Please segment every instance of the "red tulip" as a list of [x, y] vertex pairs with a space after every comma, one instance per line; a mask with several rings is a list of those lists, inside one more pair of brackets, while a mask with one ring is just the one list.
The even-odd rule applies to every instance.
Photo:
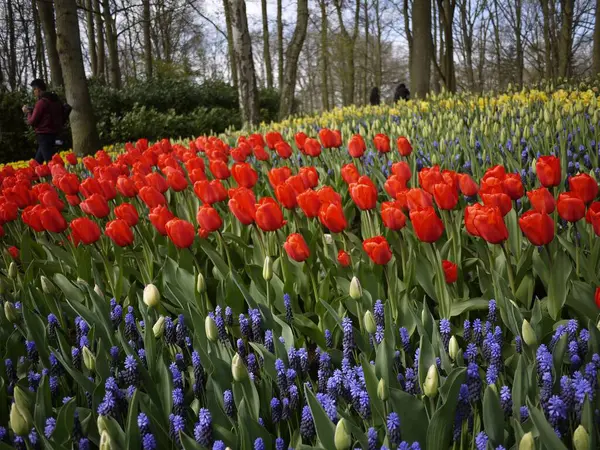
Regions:
[[398, 193], [403, 191], [407, 189], [406, 185], [406, 181], [402, 179], [396, 175], [390, 175], [384, 184], [384, 189], [391, 197], [395, 199], [397, 197]]
[[40, 220], [42, 225], [46, 231], [53, 233], [62, 233], [66, 229], [68, 225], [66, 221], [63, 216], [57, 208], [53, 207], [47, 207], [40, 210]]
[[305, 214], [307, 218], [313, 218], [318, 215], [321, 204], [318, 193], [311, 189], [308, 189], [296, 197], [297, 203]]
[[374, 145], [378, 152], [385, 153], [390, 152], [391, 149], [390, 144], [390, 139], [387, 135], [380, 133], [373, 138], [373, 141]]
[[52, 206], [57, 208], [61, 212], [64, 208], [64, 203], [59, 197], [57, 193], [54, 189], [50, 189], [45, 191], [40, 194], [39, 198], [40, 202], [43, 206], [48, 207]]
[[576, 194], [572, 192], [566, 192], [560, 194], [558, 198], [557, 207], [558, 212], [561, 218], [570, 222], [576, 222], [585, 216], [586, 209], [585, 208], [585, 204], [581, 198]]
[[228, 203], [230, 210], [241, 223], [247, 225], [254, 223], [256, 212], [256, 205], [255, 207], [256, 200], [253, 192], [246, 188], [239, 188], [231, 198]]
[[343, 231], [347, 227], [347, 223], [341, 203], [323, 203], [323, 201], [319, 211], [319, 218], [322, 224], [333, 233], [338, 233]]
[[167, 182], [164, 177], [157, 172], [153, 172], [145, 176], [146, 181], [148, 185], [153, 187], [162, 194], [167, 191], [169, 187]]
[[329, 186], [324, 186], [317, 191], [320, 200], [322, 204], [336, 203], [341, 205], [342, 200], [341, 195], [334, 190], [334, 189]]
[[570, 190], [578, 196], [583, 202], [587, 204], [594, 200], [598, 193], [598, 184], [592, 177], [587, 174], [580, 174], [569, 178], [569, 184]]
[[545, 187], [551, 187], [558, 186], [561, 181], [561, 166], [560, 159], [554, 156], [541, 156], [536, 163], [536, 172], [541, 184]]
[[495, 178], [500, 180], [504, 179], [506, 175], [506, 171], [504, 167], [500, 165], [497, 165], [492, 167], [487, 170], [482, 178], [482, 181], [486, 181], [490, 178]]
[[493, 244], [498, 244], [509, 238], [508, 237], [508, 230], [504, 222], [502, 214], [499, 208], [495, 206], [484, 206], [474, 211], [472, 219], [472, 225], [475, 229], [477, 234], [476, 235]]
[[67, 202], [72, 206], [79, 206], [81, 202], [81, 199], [76, 195], [66, 195]]
[[389, 202], [383, 202], [381, 205], [381, 216], [384, 226], [389, 229], [397, 231], [401, 229], [405, 226], [406, 222], [406, 217], [402, 211], [400, 204], [396, 201]]
[[357, 206], [362, 210], [368, 210], [372, 209], [376, 206], [377, 198], [377, 189], [369, 178], [365, 176], [363, 176], [355, 183], [350, 184], [349, 189], [350, 196]]
[[296, 146], [299, 150], [303, 151], [305, 143], [308, 137], [304, 132], [297, 132], [294, 137]]
[[211, 181], [205, 180], [199, 181], [194, 184], [194, 192], [202, 202], [210, 205], [216, 203], [223, 201], [227, 199], [227, 193], [223, 185], [220, 180], [213, 180]]
[[595, 303], [598, 308], [600, 308], [600, 287], [597, 287], [595, 293]]
[[345, 164], [341, 169], [341, 175], [343, 180], [348, 184], [357, 182], [360, 175], [357, 168], [353, 163]]
[[161, 193], [155, 188], [151, 186], [143, 186], [139, 191], [139, 195], [140, 199], [146, 204], [149, 209], [152, 209], [158, 206], [164, 205], [166, 204], [166, 200], [163, 194]]
[[161, 235], [166, 236], [167, 234], [166, 227], [166, 223], [175, 217], [168, 209], [165, 205], [159, 205], [152, 209], [148, 216], [151, 223]]
[[534, 245], [541, 246], [549, 244], [554, 239], [554, 222], [548, 214], [531, 210], [524, 213], [519, 219], [519, 225], [522, 231], [530, 242]]
[[412, 153], [412, 148], [411, 144], [407, 138], [403, 136], [401, 136], [397, 138], [397, 147], [401, 156], [407, 157], [408, 156]]
[[304, 153], [312, 157], [318, 157], [321, 153], [321, 145], [318, 140], [310, 138], [307, 138], [305, 141], [303, 149], [304, 149]]
[[182, 170], [178, 169], [171, 169], [166, 172], [167, 176], [166, 178], [167, 182], [172, 190], [176, 192], [180, 192], [185, 190], [188, 186], [188, 182]]
[[258, 179], [258, 175], [251, 165], [246, 163], [236, 163], [232, 166], [231, 171], [234, 179], [238, 185], [248, 188], [252, 188], [256, 183]]
[[41, 205], [36, 205], [34, 206], [29, 206], [22, 211], [21, 217], [22, 221], [35, 231], [38, 232], [43, 232], [45, 228], [42, 224], [40, 214], [44, 207]]
[[343, 250], [339, 250], [337, 257], [337, 260], [339, 264], [343, 267], [347, 267], [350, 265], [351, 261], [350, 256], [347, 252]]
[[102, 188], [98, 180], [94, 178], [87, 178], [81, 182], [79, 188], [80, 192], [82, 193], [85, 198], [89, 198], [91, 195], [95, 194], [104, 195]]
[[275, 187], [275, 194], [277, 199], [282, 206], [287, 209], [293, 209], [297, 206], [297, 202], [296, 193], [293, 188], [291, 184], [286, 181], [286, 182]]
[[265, 161], [269, 160], [269, 155], [263, 146], [255, 146], [253, 149], [253, 153], [257, 160], [261, 161]]
[[533, 208], [538, 212], [547, 214], [551, 214], [555, 209], [555, 201], [553, 196], [546, 187], [543, 187], [533, 190], [527, 192], [527, 195]]
[[227, 163], [221, 160], [211, 160], [209, 163], [209, 169], [216, 179], [221, 180], [226, 179], [230, 177], [230, 171], [227, 165]]
[[116, 198], [117, 194], [114, 182], [110, 180], [100, 180], [100, 185], [102, 189], [102, 196], [108, 201], [113, 199]]
[[432, 195], [422, 189], [417, 188], [413, 188], [406, 192], [406, 198], [409, 211], [410, 210], [427, 208], [433, 206]]
[[358, 134], [351, 137], [348, 143], [348, 152], [352, 158], [358, 158], [362, 157], [366, 149], [366, 145], [361, 135]]
[[336, 145], [338, 140], [336, 135], [331, 129], [322, 128], [319, 132], [319, 138], [323, 147], [328, 149], [340, 147]]
[[470, 175], [466, 174], [459, 174], [459, 186], [460, 190], [465, 196], [472, 197], [476, 195], [479, 191], [479, 187], [471, 177]]
[[482, 193], [481, 197], [485, 206], [495, 206], [499, 208], [503, 216], [509, 213], [512, 208], [512, 203], [511, 199], [508, 195], [504, 193], [500, 193], [488, 194]]
[[176, 217], [165, 223], [165, 228], [168, 236], [175, 246], [179, 248], [187, 248], [191, 246], [195, 237], [195, 227], [189, 222]]
[[295, 261], [302, 262], [309, 258], [310, 254], [310, 251], [302, 235], [297, 233], [293, 233], [295, 234], [290, 234], [283, 245], [284, 248], [288, 256]]
[[12, 246], [8, 248], [8, 251], [11, 256], [14, 260], [18, 260], [20, 256], [20, 252], [18, 248], [14, 246]]
[[78, 161], [77, 160], [77, 156], [72, 152], [71, 152], [66, 155], [66, 160], [72, 165], [76, 165]]
[[286, 166], [279, 168], [272, 168], [268, 173], [268, 177], [272, 187], [274, 188], [278, 185], [286, 181], [291, 175], [291, 169]]
[[283, 214], [279, 206], [272, 197], [266, 197], [259, 200], [259, 202], [256, 206], [255, 220], [258, 227], [265, 231], [275, 231], [283, 227], [287, 223], [283, 218]]
[[446, 283], [451, 284], [456, 282], [458, 277], [458, 268], [457, 264], [450, 262], [452, 261], [444, 260], [442, 262], [442, 266]]
[[89, 198], [81, 203], [81, 207], [82, 211], [89, 215], [92, 215], [97, 218], [103, 218], [109, 215], [110, 209], [106, 200], [102, 195], [96, 194], [92, 194]]
[[594, 231], [596, 235], [600, 236], [600, 202], [595, 202], [588, 206], [585, 218], [587, 223], [592, 224]]
[[133, 180], [131, 178], [124, 176], [119, 176], [116, 183], [116, 187], [118, 191], [122, 196], [130, 198], [137, 196], [138, 191]]
[[424, 242], [432, 243], [438, 240], [442, 235], [444, 231], [444, 225], [440, 218], [437, 216], [433, 207], [429, 206], [428, 207], [416, 209], [411, 209], [410, 214], [410, 219], [418, 239]]
[[116, 219], [107, 223], [105, 230], [105, 234], [117, 245], [121, 247], [125, 247], [131, 245], [134, 240], [134, 235], [132, 230], [129, 226], [124, 220], [120, 219]]
[[433, 189], [436, 184], [443, 183], [444, 179], [438, 165], [428, 168], [423, 168], [418, 174], [419, 183], [420, 187], [433, 196]]
[[134, 205], [128, 203], [124, 203], [114, 208], [115, 216], [119, 219], [123, 219], [131, 227], [135, 226], [139, 220], [139, 216], [137, 211]]
[[401, 162], [394, 163], [391, 168], [392, 173], [402, 180], [406, 183], [411, 179], [412, 173], [409, 165], [403, 161], [399, 161]]
[[[306, 167], [300, 167], [298, 175], [303, 182], [304, 188], [302, 192], [307, 189], [311, 188], [315, 188], [318, 184], [319, 180], [319, 176], [317, 171], [315, 167], [310, 166]], [[298, 194], [301, 193], [297, 191]]]
[[455, 188], [445, 183], [441, 183], [434, 185], [433, 194], [436, 203], [440, 209], [445, 210], [451, 210], [457, 205], [458, 201], [458, 194]]
[[71, 236], [76, 246], [80, 241], [86, 245], [94, 243], [100, 238], [101, 231], [97, 223], [86, 217], [80, 217], [72, 220], [69, 226], [71, 230]]
[[275, 131], [271, 131], [271, 132], [266, 133], [265, 138], [267, 145], [269, 149], [274, 150], [277, 143], [283, 141], [283, 139], [280, 133]]
[[207, 233], [211, 233], [221, 228], [223, 222], [217, 210], [210, 206], [206, 204], [201, 206], [198, 210], [197, 215], [197, 221], [201, 229]]
[[513, 200], [516, 200], [522, 198], [524, 194], [524, 189], [520, 175], [516, 173], [508, 173], [503, 181], [503, 185], [505, 193]]
[[80, 185], [78, 175], [71, 173], [69, 173], [62, 176], [56, 180], [56, 184], [58, 188], [68, 195], [74, 195], [78, 193]]
[[292, 154], [292, 149], [290, 145], [288, 143], [284, 141], [279, 141], [275, 146], [275, 150], [280, 157], [284, 159], [288, 159]]
[[386, 239], [382, 236], [376, 236], [369, 239], [364, 240], [363, 244], [363, 248], [370, 258], [374, 263], [380, 265], [384, 265], [388, 263], [391, 259], [393, 255], [391, 251], [390, 247]]

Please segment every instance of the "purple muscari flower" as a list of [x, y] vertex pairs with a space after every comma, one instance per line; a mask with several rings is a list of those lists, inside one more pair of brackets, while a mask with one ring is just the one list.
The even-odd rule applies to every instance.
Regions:
[[471, 409], [469, 401], [469, 390], [467, 384], [462, 384], [459, 391], [458, 399], [458, 403], [456, 408], [454, 424], [453, 437], [453, 441], [456, 442], [459, 440], [462, 432], [462, 425], [464, 421], [470, 417], [471, 413]]
[[541, 344], [538, 348], [536, 353], [537, 369], [540, 376], [544, 373], [550, 371], [552, 368], [553, 361], [552, 359], [552, 355], [544, 344]]
[[[342, 372], [338, 369], [336, 369], [332, 376], [326, 380], [326, 386], [327, 392], [332, 398], [336, 399], [342, 396], [343, 388], [343, 377]], [[325, 379], [325, 376], [320, 379]]]
[[463, 329], [463, 337], [465, 341], [469, 341], [471, 338], [471, 333], [472, 329], [471, 328], [471, 324], [469, 320], [465, 320], [464, 322]]
[[[83, 437], [79, 439], [79, 445], [78, 450], [90, 450], [90, 442], [88, 438]], [[143, 450], [153, 450], [156, 448], [148, 448], [144, 447]]]
[[288, 387], [289, 406], [290, 410], [294, 410], [298, 407], [300, 398], [298, 388], [296, 385], [292, 385]]
[[370, 399], [366, 390], [362, 390], [359, 395], [358, 399], [358, 403], [359, 407], [358, 410], [359, 414], [363, 420], [367, 420], [371, 417]]
[[568, 336], [569, 341], [576, 340], [577, 332], [579, 327], [578, 322], [576, 319], [572, 319], [567, 322], [566, 329]]
[[402, 344], [404, 352], [407, 354], [410, 352], [410, 337], [408, 331], [405, 327], [401, 327], [399, 331]]
[[184, 415], [184, 396], [182, 388], [175, 388], [172, 392], [173, 410], [172, 410], [174, 414], [182, 416]]
[[578, 353], [578, 349], [579, 350], [577, 341], [569, 341], [568, 348], [570, 360], [573, 370], [578, 370], [581, 365], [582, 362], [580, 357]]
[[540, 390], [540, 400], [543, 407], [549, 399], [552, 394], [552, 388], [553, 384], [552, 375], [549, 371], [543, 374], [541, 379], [542, 383]]
[[274, 354], [275, 353], [275, 349], [272, 330], [266, 330], [265, 333], [264, 339], [265, 347], [268, 351]]
[[522, 340], [520, 336], [516, 336], [515, 339], [515, 351], [520, 354], [521, 352], [522, 354]]
[[260, 343], [262, 338], [262, 329], [261, 331], [262, 322], [260, 312], [258, 309], [252, 309], [249, 311], [250, 321], [251, 319], [252, 334], [253, 340]]
[[111, 311], [110, 316], [111, 321], [114, 329], [116, 330], [119, 326], [122, 320], [123, 310], [122, 306], [117, 304], [114, 307]]
[[548, 347], [551, 352], [554, 348], [559, 339], [566, 333], [566, 327], [563, 325], [561, 325], [557, 327], [549, 344]]
[[288, 358], [289, 366], [295, 369], [299, 369], [300, 364], [298, 356], [295, 348], [291, 347], [288, 351]]
[[183, 380], [182, 375], [176, 364], [177, 363], [171, 363], [169, 367], [173, 380], [173, 384], [174, 388], [179, 387], [183, 388]]
[[278, 437], [275, 442], [275, 450], [285, 450], [285, 441], [280, 437]]
[[128, 312], [125, 316], [125, 336], [128, 341], [138, 342], [139, 334], [138, 332], [134, 314], [133, 313], [133, 308], [128, 306]]
[[25, 440], [23, 437], [19, 436], [15, 436], [13, 442], [14, 448], [17, 450], [26, 450], [26, 445]]
[[281, 401], [278, 398], [274, 397], [271, 400], [270, 404], [271, 410], [271, 418], [272, 422], [276, 424], [280, 421], [281, 421], [282, 407]]
[[307, 348], [300, 348], [296, 353], [297, 358], [299, 362], [299, 368], [302, 375], [302, 376], [306, 376], [308, 372], [309, 366], [309, 360], [308, 353], [306, 349]]
[[521, 406], [519, 411], [520, 413], [520, 419], [521, 423], [525, 422], [528, 419], [529, 415], [528, 407], [526, 406]]
[[142, 435], [142, 449], [145, 450], [155, 450], [157, 449], [157, 445], [156, 440], [153, 434], [149, 433]]
[[499, 344], [495, 341], [494, 341], [490, 343], [489, 347], [490, 363], [495, 365], [499, 367], [503, 367], [501, 348]]
[[244, 338], [249, 341], [251, 340], [251, 329], [249, 320], [248, 320], [244, 314], [240, 314], [238, 319], [241, 333]]
[[317, 393], [316, 396], [317, 399], [323, 408], [329, 418], [333, 423], [337, 423], [338, 418], [337, 417], [337, 412], [336, 403], [334, 399], [327, 394], [321, 393]]
[[99, 406], [97, 411], [99, 415], [104, 416], [108, 415], [115, 416], [117, 409], [117, 403], [115, 398], [113, 392], [109, 391], [106, 391], [105, 395], [102, 402]]
[[214, 318], [218, 333], [218, 336], [220, 341], [225, 343], [228, 339], [226, 330], [225, 326], [225, 322], [221, 314], [219, 313], [220, 314], [215, 314]]
[[242, 339], [238, 339], [236, 342], [237, 348], [238, 353], [242, 359], [243, 360], [245, 361], [247, 356], [246, 347], [244, 342]]
[[138, 416], [137, 420], [138, 428], [140, 432], [141, 435], [144, 435], [150, 433], [150, 422], [146, 414], [141, 412]]
[[284, 304], [286, 312], [286, 322], [289, 324], [293, 323], [292, 322], [293, 316], [290, 295], [286, 293], [283, 297]]
[[379, 298], [375, 303], [374, 307], [373, 308], [373, 313], [375, 321], [378, 326], [384, 327], [385, 323], [385, 319], [384, 306], [381, 300]]
[[579, 335], [579, 349], [580, 353], [584, 356], [587, 354], [588, 350], [589, 332], [587, 329], [584, 328], [580, 330]]
[[283, 398], [282, 403], [281, 421], [285, 421], [289, 418], [290, 412], [290, 402], [287, 398]]
[[72, 363], [75, 368], [80, 371], [81, 370], [82, 358], [81, 350], [79, 348], [73, 347], [71, 353], [72, 359]]
[[418, 370], [419, 364], [420, 351], [420, 347], [416, 349], [414, 355], [413, 368], [416, 370]]
[[54, 431], [56, 427], [56, 419], [52, 417], [50, 417], [46, 419], [44, 431], [44, 436], [49, 440]]
[[59, 326], [59, 323], [57, 318], [54, 314], [50, 313], [47, 317], [48, 325], [48, 337], [53, 340], [56, 336], [56, 330]]
[[304, 440], [308, 441], [312, 440], [315, 435], [315, 429], [312, 414], [308, 406], [304, 406], [301, 414], [300, 433]]
[[[179, 433], [185, 430], [185, 421], [183, 417], [171, 413], [169, 416], [169, 420], [170, 424], [169, 429], [169, 436], [174, 439], [178, 446], [180, 445], [180, 440]], [[194, 434], [196, 435], [196, 430], [194, 430]]]
[[232, 418], [234, 415], [234, 400], [233, 395], [231, 390], [225, 390], [223, 394], [223, 400], [225, 413], [230, 417]]
[[492, 324], [494, 324], [497, 320], [497, 305], [495, 300], [491, 299], [488, 304], [488, 316], [487, 320]]
[[175, 330], [176, 341], [179, 346], [183, 348], [185, 347], [186, 338], [188, 333], [185, 323], [184, 315], [179, 313], [177, 324]]
[[467, 369], [467, 383], [469, 390], [469, 394], [470, 402], [473, 403], [479, 400], [481, 395], [481, 380], [479, 374], [479, 369], [476, 363], [469, 363]]
[[49, 385], [51, 393], [51, 394], [54, 398], [58, 393], [59, 381], [57, 376], [50, 376], [49, 381]]
[[233, 314], [232, 310], [228, 305], [225, 309], [225, 322], [226, 326], [232, 326], [233, 324]]
[[250, 353], [247, 358], [247, 368], [249, 373], [254, 376], [257, 376], [260, 370], [256, 356], [254, 353]]
[[141, 348], [140, 348], [137, 353], [138, 353], [138, 356], [145, 368], [146, 367], [147, 369], [147, 365], [146, 354], [145, 349]]
[[39, 358], [39, 354], [36, 348], [36, 345], [34, 341], [26, 341], [25, 343], [27, 355], [27, 359], [34, 364], [38, 363]]
[[470, 342], [467, 346], [465, 350], [464, 357], [468, 362], [475, 362], [476, 359], [478, 354], [478, 350], [476, 344], [472, 342]]
[[264, 442], [262, 438], [257, 438], [254, 442], [254, 450], [265, 450], [265, 446]]
[[328, 329], [326, 329], [325, 332], [325, 337], [326, 347], [328, 348], [332, 348], [333, 346], [333, 337], [331, 331]]
[[201, 408], [198, 414], [198, 421], [194, 428], [194, 438], [200, 445], [204, 447], [208, 447], [212, 444], [213, 440], [212, 431], [212, 419], [209, 410], [205, 408]]
[[392, 445], [398, 446], [401, 442], [400, 423], [400, 417], [394, 412], [392, 412], [388, 415], [386, 425], [387, 423], [387, 432], [389, 440]]
[[449, 320], [447, 319], [441, 319], [439, 323], [439, 328], [442, 340], [443, 345], [445, 350], [448, 351], [448, 344], [450, 339], [451, 329], [451, 325]]
[[176, 342], [176, 333], [175, 326], [172, 321], [171, 317], [167, 316], [166, 318], [165, 316], [164, 329], [164, 335], [165, 341], [167, 344], [174, 345]]
[[133, 355], [128, 355], [125, 359], [124, 365], [125, 369], [122, 373], [123, 378], [124, 382], [128, 385], [137, 386], [139, 379], [139, 375], [137, 367], [137, 361]]
[[473, 338], [474, 342], [480, 345], [482, 340], [482, 327], [481, 320], [479, 319], [475, 319], [473, 323]]
[[504, 412], [507, 417], [511, 415], [512, 409], [512, 398], [510, 388], [507, 386], [503, 386], [500, 390], [500, 398], [501, 406]]
[[577, 406], [582, 406], [587, 396], [591, 401], [594, 397], [594, 391], [592, 386], [587, 379], [582, 376], [580, 372], [576, 372], [573, 377], [573, 385], [575, 401]]
[[547, 411], [549, 420], [551, 424], [555, 427], [559, 424], [561, 420], [566, 420], [567, 416], [567, 408], [565, 404], [559, 396], [553, 395], [549, 400], [547, 406]]
[[377, 449], [378, 437], [377, 432], [374, 427], [370, 427], [367, 434], [368, 440], [368, 450], [379, 450]]
[[220, 441], [215, 441], [213, 445], [212, 450], [226, 450], [226, 446], [224, 442], [219, 440]]
[[486, 433], [482, 431], [478, 433], [475, 439], [476, 450], [486, 450], [487, 448], [488, 441], [488, 437]]
[[571, 410], [574, 404], [574, 391], [572, 382], [570, 377], [566, 375], [563, 375], [560, 380], [560, 394], [561, 398], [566, 406], [568, 410]]
[[353, 334], [352, 321], [349, 317], [345, 317], [342, 321], [343, 337], [343, 351], [344, 357], [350, 360], [352, 356], [355, 344]]
[[420, 395], [420, 386], [418, 380], [418, 370], [413, 368], [407, 368], [405, 375], [405, 391], [412, 395]]
[[383, 326], [379, 325], [377, 325], [376, 332], [374, 336], [374, 338], [376, 343], [379, 344], [383, 341], [385, 335]]
[[200, 357], [198, 351], [192, 351], [192, 363], [194, 375], [194, 381], [193, 388], [194, 394], [198, 399], [204, 390], [205, 380], [205, 372], [201, 363]]

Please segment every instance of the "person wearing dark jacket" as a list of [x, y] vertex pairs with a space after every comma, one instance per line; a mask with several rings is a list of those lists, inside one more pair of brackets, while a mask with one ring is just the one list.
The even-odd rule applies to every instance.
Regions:
[[410, 97], [410, 92], [406, 87], [404, 83], [400, 83], [397, 87], [394, 93], [394, 103], [395, 103], [402, 99], [403, 100], [408, 101]]
[[38, 163], [49, 162], [57, 150], [56, 141], [64, 125], [64, 107], [59, 98], [54, 92], [47, 92], [45, 82], [39, 78], [31, 82], [34, 95], [37, 99], [35, 106], [32, 108], [26, 105], [22, 109], [27, 116], [27, 123], [34, 128], [36, 136], [38, 147], [35, 159]]
[[380, 103], [380, 92], [378, 87], [373, 87], [370, 94], [370, 104], [374, 106], [379, 105]]

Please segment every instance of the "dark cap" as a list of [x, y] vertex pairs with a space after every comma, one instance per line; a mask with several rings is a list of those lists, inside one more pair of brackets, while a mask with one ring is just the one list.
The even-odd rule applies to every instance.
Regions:
[[30, 84], [31, 87], [40, 89], [40, 90], [44, 91], [48, 88], [47, 87], [45, 83], [42, 79], [34, 79]]

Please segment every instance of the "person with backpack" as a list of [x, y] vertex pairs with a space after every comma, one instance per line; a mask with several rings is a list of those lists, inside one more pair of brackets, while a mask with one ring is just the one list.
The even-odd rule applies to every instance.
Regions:
[[24, 105], [22, 109], [27, 117], [27, 123], [34, 128], [36, 136], [38, 147], [35, 158], [38, 163], [49, 162], [54, 154], [57, 152], [57, 141], [61, 133], [69, 115], [71, 108], [68, 104], [63, 104], [56, 93], [52, 92], [48, 92], [45, 82], [40, 79], [34, 79], [30, 85], [37, 100], [34, 108]]
[[404, 83], [400, 83], [397, 87], [394, 93], [394, 103], [396, 103], [400, 100], [402, 99], [403, 100], [408, 101], [410, 97], [410, 91], [409, 91]]

